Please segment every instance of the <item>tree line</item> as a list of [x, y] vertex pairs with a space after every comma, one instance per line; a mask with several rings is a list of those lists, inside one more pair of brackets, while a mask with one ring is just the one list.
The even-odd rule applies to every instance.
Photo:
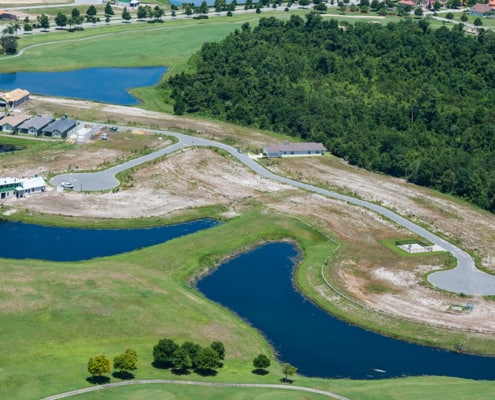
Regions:
[[492, 110], [495, 103], [495, 33], [480, 30], [478, 37], [466, 36], [462, 25], [432, 29], [426, 20], [414, 21], [410, 19], [388, 24], [350, 23], [322, 19], [319, 15], [310, 12], [305, 19], [293, 14], [287, 21], [264, 17], [254, 29], [247, 23], [218, 43], [205, 43], [199, 52], [191, 58], [189, 71], [170, 77], [162, 86], [165, 101], [173, 103], [175, 114], [196, 113], [211, 116], [240, 124], [283, 133], [306, 140], [322, 142], [334, 154], [360, 167], [407, 179], [411, 182], [462, 197], [490, 211], [495, 212], [495, 114]]
[[[225, 345], [220, 341], [214, 341], [208, 346], [203, 346], [190, 341], [185, 341], [180, 345], [171, 338], [160, 339], [153, 349], [153, 366], [162, 369], [170, 369], [174, 374], [181, 375], [188, 374], [192, 371], [204, 376], [215, 376], [218, 368], [222, 368], [226, 353]], [[134, 349], [128, 349], [123, 353], [115, 356], [112, 362], [106, 355], [102, 354], [90, 358], [87, 365], [87, 369], [91, 376], [87, 380], [92, 383], [105, 383], [110, 380], [106, 375], [114, 369], [113, 376], [122, 379], [133, 379], [134, 375], [130, 372], [137, 369], [138, 356]], [[269, 373], [267, 369], [271, 363], [270, 358], [264, 354], [260, 353], [253, 359], [252, 364], [254, 368], [252, 372], [258, 375], [265, 375]], [[282, 366], [283, 381], [290, 382], [288, 377], [296, 374], [297, 368], [285, 362]]]

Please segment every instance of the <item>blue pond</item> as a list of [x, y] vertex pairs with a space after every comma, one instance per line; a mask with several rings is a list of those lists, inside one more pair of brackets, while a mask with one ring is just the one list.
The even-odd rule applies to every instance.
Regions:
[[55, 261], [77, 261], [118, 254], [165, 242], [169, 240], [218, 225], [219, 221], [208, 219], [202, 219], [179, 224], [142, 229], [85, 229], [50, 227], [6, 221], [0, 221], [0, 256], [4, 258], [25, 259], [25, 258], [40, 259]]
[[294, 266], [298, 256], [296, 249], [288, 243], [271, 243], [229, 261], [197, 283], [198, 289], [211, 299], [231, 309], [261, 331], [272, 344], [282, 360], [296, 366], [302, 375], [321, 377], [347, 377], [357, 379], [375, 379], [405, 376], [436, 375], [478, 379], [495, 379], [495, 358], [459, 354], [407, 343], [382, 336], [348, 324], [330, 316], [302, 296], [294, 289], [292, 277]]
[[93, 68], [59, 72], [21, 72], [0, 74], [0, 90], [12, 90], [16, 88], [25, 89], [34, 94], [82, 99], [121, 105], [133, 105], [138, 103], [137, 99], [128, 93], [128, 89], [154, 85], [159, 83], [167, 67], [142, 67], [140, 68]]

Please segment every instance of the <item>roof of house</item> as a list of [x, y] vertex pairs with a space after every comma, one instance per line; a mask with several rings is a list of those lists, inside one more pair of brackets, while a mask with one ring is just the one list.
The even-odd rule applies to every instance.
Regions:
[[42, 128], [54, 120], [52, 116], [37, 115], [22, 123], [18, 128], [21, 129], [27, 129], [34, 128], [34, 129], [38, 130]]
[[272, 145], [265, 147], [264, 151], [267, 153], [290, 152], [297, 152], [318, 151], [326, 151], [326, 148], [320, 143], [311, 142], [303, 143], [289, 143], [287, 142], [282, 144]]
[[20, 179], [11, 177], [0, 177], [0, 185], [12, 184], [17, 183], [19, 186], [22, 183]]
[[6, 101], [17, 101], [25, 97], [30, 95], [30, 92], [26, 90], [17, 88], [9, 92], [4, 93], [0, 95], [0, 98], [4, 99]]
[[470, 8], [470, 11], [472, 11], [480, 13], [487, 13], [491, 11], [492, 11], [492, 7], [490, 5], [481, 3], [478, 3], [476, 4]]
[[11, 126], [16, 127], [22, 123], [23, 122], [30, 118], [30, 116], [22, 114], [14, 114], [4, 117], [6, 118], [0, 119], [0, 126], [4, 126], [8, 124]]
[[408, 0], [402, 0], [398, 2], [398, 4], [408, 6], [414, 7], [418, 4], [414, 1]]
[[51, 132], [58, 131], [63, 133], [69, 130], [76, 125], [76, 120], [72, 119], [67, 119], [63, 118], [52, 122], [44, 128], [41, 130], [44, 132]]
[[25, 178], [21, 179], [22, 187], [23, 190], [26, 190], [46, 186], [46, 182], [43, 177], [38, 176], [37, 177], [29, 178]]

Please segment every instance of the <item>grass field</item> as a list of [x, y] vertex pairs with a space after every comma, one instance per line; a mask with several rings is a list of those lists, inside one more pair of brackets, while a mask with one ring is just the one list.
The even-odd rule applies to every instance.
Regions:
[[[282, 376], [279, 364], [273, 362], [269, 375], [262, 377], [251, 374], [251, 359], [260, 352], [271, 352], [261, 334], [227, 311], [205, 299], [186, 283], [205, 269], [216, 265], [231, 254], [267, 240], [286, 238], [295, 239], [306, 257], [300, 271], [308, 271], [307, 277], [317, 276], [325, 259], [338, 246], [301, 222], [259, 210], [249, 212], [218, 227], [164, 244], [117, 256], [76, 263], [54, 263], [32, 260], [1, 260], [0, 273], [0, 398], [16, 400], [35, 399], [52, 394], [88, 386], [86, 364], [89, 357], [102, 353], [112, 357], [130, 347], [137, 349], [140, 359], [136, 378], [178, 378], [168, 371], [151, 368], [151, 348], [161, 337], [171, 337], [177, 340], [193, 340], [203, 344], [222, 339], [227, 349], [227, 361], [216, 378], [204, 378], [192, 373], [184, 379], [204, 380], [211, 379], [220, 382], [246, 382], [279, 383]], [[0, 72], [38, 69], [51, 70], [97, 66], [168, 65], [176, 72], [185, 68], [187, 59], [207, 40], [218, 40], [247, 21], [255, 24], [258, 17], [251, 15], [236, 15], [231, 18], [215, 18], [207, 23], [194, 21], [165, 24], [160, 27], [136, 24], [134, 32], [124, 32], [129, 27], [97, 28], [74, 34], [39, 35], [21, 39], [21, 47], [51, 42], [28, 50], [25, 56], [0, 60]], [[325, 389], [357, 399], [493, 399], [495, 392], [495, 383], [436, 377], [411, 378], [377, 381], [325, 380], [296, 377], [295, 384]], [[151, 385], [111, 389], [76, 397], [80, 399], [191, 399], [321, 399], [317, 395], [290, 393], [261, 389], [226, 389], [161, 385]], [[95, 222], [48, 216], [31, 216], [27, 214], [21, 220], [64, 225], [92, 226]], [[212, 216], [221, 209], [213, 208], [193, 211], [181, 218]], [[172, 222], [159, 219], [133, 221], [134, 227]], [[424, 327], [405, 326], [411, 338], [425, 333]], [[152, 89], [141, 89], [152, 102], [159, 102]], [[32, 151], [42, 151], [43, 143], [32, 143]], [[310, 287], [300, 277], [299, 283], [311, 295]], [[114, 221], [111, 226], [123, 226], [130, 222]], [[68, 38], [85, 40], [67, 42]]]
[[[384, 381], [370, 381], [330, 380], [325, 382], [304, 378], [300, 378], [306, 385], [330, 391], [347, 396], [352, 399], [371, 400], [390, 400], [425, 399], [432, 400], [459, 399], [488, 400], [493, 399], [495, 386], [489, 382], [481, 381], [466, 381], [458, 379], [435, 377], [422, 377], [420, 378], [408, 378]], [[154, 400], [158, 399], [169, 400], [188, 400], [192, 399], [211, 400], [317, 400], [329, 399], [320, 395], [272, 389], [235, 388], [220, 388], [159, 384], [141, 385], [107, 389], [73, 397], [78, 400], [91, 400], [95, 399], [112, 400], [130, 399], [135, 400]]]

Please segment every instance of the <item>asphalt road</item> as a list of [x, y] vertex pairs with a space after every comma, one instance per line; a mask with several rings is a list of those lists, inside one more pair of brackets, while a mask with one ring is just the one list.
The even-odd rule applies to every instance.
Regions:
[[[461, 249], [409, 220], [382, 206], [304, 183], [275, 174], [269, 171], [245, 154], [239, 152], [234, 147], [218, 142], [174, 132], [164, 131], [149, 131], [151, 132], [177, 138], [178, 142], [170, 146], [150, 154], [129, 161], [100, 172], [88, 173], [72, 173], [55, 176], [51, 180], [52, 185], [59, 185], [64, 181], [73, 183], [75, 191], [97, 191], [110, 190], [118, 186], [120, 182], [114, 177], [117, 173], [173, 152], [192, 146], [210, 147], [223, 149], [255, 172], [263, 177], [345, 202], [349, 206], [355, 206], [367, 208], [377, 213], [432, 243], [441, 247], [453, 255], [457, 261], [456, 267], [450, 270], [434, 272], [428, 276], [428, 281], [436, 287], [450, 292], [461, 293], [468, 295], [495, 295], [495, 276], [488, 274], [477, 269], [471, 256]], [[129, 128], [122, 126], [118, 128], [125, 130]]]

